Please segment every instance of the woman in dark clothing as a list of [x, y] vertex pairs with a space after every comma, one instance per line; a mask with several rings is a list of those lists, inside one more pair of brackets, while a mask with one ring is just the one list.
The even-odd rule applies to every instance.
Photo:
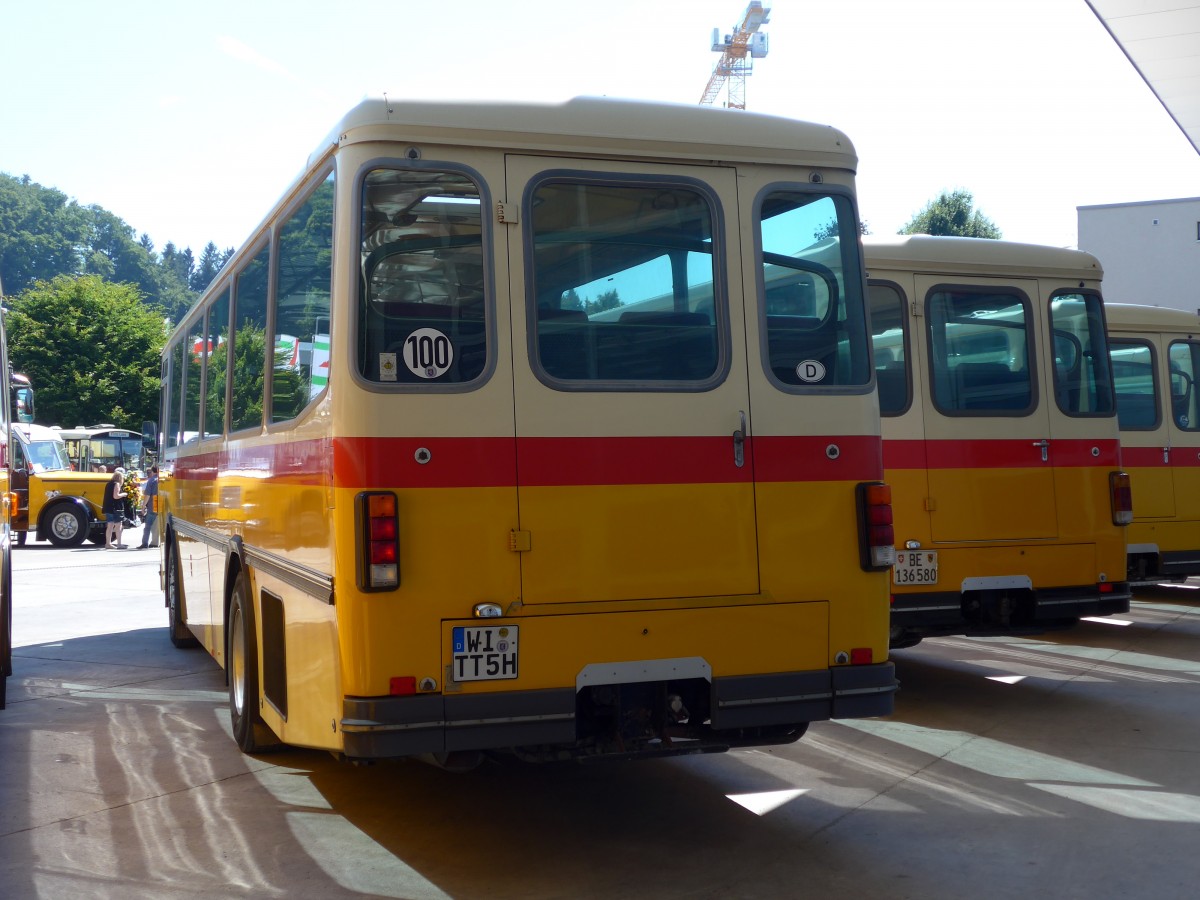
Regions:
[[125, 494], [123, 484], [125, 473], [123, 468], [117, 467], [111, 479], [105, 486], [103, 505], [103, 511], [106, 518], [105, 549], [125, 549], [126, 545], [120, 542], [125, 520], [124, 502]]

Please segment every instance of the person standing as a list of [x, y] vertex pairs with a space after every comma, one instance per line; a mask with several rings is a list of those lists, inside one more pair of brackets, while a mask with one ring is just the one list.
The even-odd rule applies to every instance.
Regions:
[[[157, 547], [158, 543], [154, 530], [157, 517], [158, 505], [158, 466], [152, 466], [149, 471], [149, 477], [142, 487], [141, 491], [142, 499], [142, 507], [145, 517], [142, 538], [138, 549], [145, 549], [149, 546]], [[150, 543], [153, 538], [153, 544]]]
[[124, 525], [125, 514], [124, 507], [124, 499], [126, 495], [123, 484], [125, 470], [117, 466], [110, 481], [105, 485], [103, 505], [103, 510], [106, 520], [105, 549], [125, 549], [126, 545], [120, 543]]

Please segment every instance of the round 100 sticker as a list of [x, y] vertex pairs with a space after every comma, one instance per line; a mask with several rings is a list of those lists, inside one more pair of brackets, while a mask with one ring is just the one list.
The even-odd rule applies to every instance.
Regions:
[[434, 328], [421, 328], [412, 332], [404, 342], [402, 355], [406, 366], [416, 376], [427, 379], [434, 379], [444, 374], [453, 363], [454, 352], [452, 343], [446, 335]]

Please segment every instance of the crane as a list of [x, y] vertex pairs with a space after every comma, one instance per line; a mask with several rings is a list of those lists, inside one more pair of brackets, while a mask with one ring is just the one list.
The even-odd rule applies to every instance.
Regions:
[[711, 49], [722, 54], [713, 71], [700, 102], [701, 105], [711, 105], [728, 82], [728, 108], [745, 109], [745, 77], [752, 73], [752, 60], [765, 57], [768, 51], [767, 35], [758, 29], [769, 22], [770, 7], [764, 7], [760, 0], [751, 0], [740, 21], [734, 28], [733, 33], [722, 36], [719, 29], [714, 29]]

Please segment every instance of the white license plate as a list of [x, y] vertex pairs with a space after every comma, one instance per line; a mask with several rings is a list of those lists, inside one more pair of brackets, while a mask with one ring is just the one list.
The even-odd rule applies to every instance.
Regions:
[[514, 625], [496, 626], [457, 626], [452, 629], [452, 672], [455, 681], [514, 679], [518, 677], [518, 626]]
[[897, 549], [895, 563], [893, 569], [893, 582], [895, 586], [918, 585], [935, 585], [938, 580], [938, 568], [937, 551], [915, 550], [905, 550]]

